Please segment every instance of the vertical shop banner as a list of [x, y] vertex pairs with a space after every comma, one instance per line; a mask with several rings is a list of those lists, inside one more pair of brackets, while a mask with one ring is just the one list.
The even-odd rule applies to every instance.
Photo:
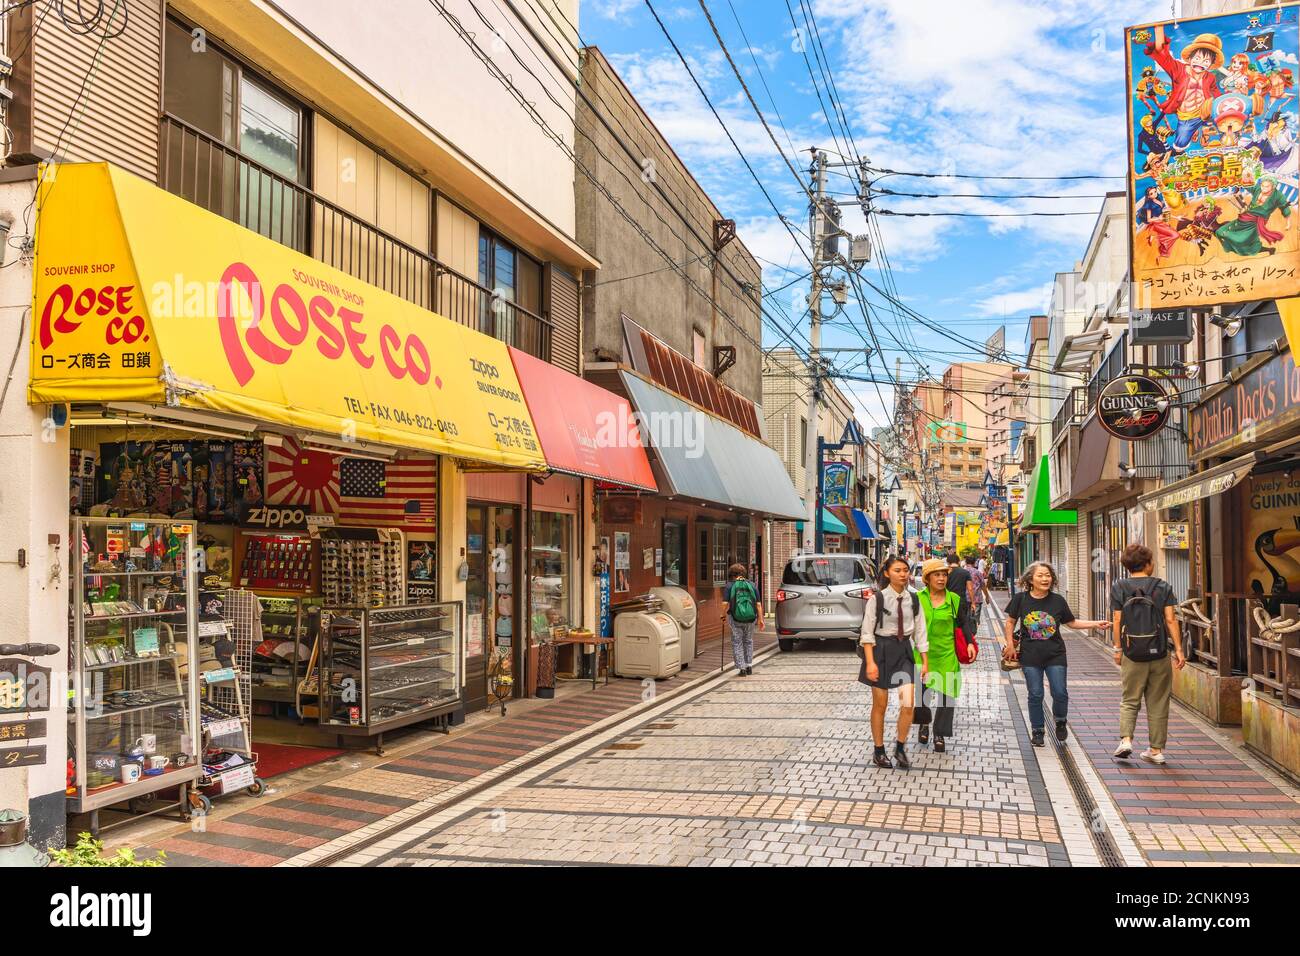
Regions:
[[630, 545], [630, 532], [615, 532], [614, 537], [615, 542], [614, 557], [614, 591], [618, 593], [630, 591], [630, 570], [631, 566]]
[[1134, 27], [1126, 29], [1132, 277], [1134, 310], [1225, 304], [1294, 295], [1300, 276], [1300, 168], [1297, 163], [1297, 129], [1300, 124], [1295, 83], [1300, 65], [1297, 5], [1289, 4], [1236, 13]]
[[610, 541], [608, 536], [602, 536], [600, 547], [600, 565], [601, 569], [598, 586], [599, 614], [599, 636], [606, 637], [612, 636], [610, 552]]
[[849, 505], [849, 489], [851, 482], [852, 469], [849, 464], [842, 462], [833, 462], [825, 465], [823, 471], [823, 502], [826, 507]]

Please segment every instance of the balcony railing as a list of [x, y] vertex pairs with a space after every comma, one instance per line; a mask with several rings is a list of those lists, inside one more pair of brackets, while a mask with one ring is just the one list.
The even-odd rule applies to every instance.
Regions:
[[1127, 361], [1128, 334], [1126, 330], [1120, 336], [1090, 380], [1087, 387], [1088, 408], [1095, 408], [1101, 391], [1111, 381], [1123, 375]]
[[160, 187], [170, 192], [363, 281], [549, 362], [551, 347], [551, 322], [438, 261], [434, 257], [391, 235], [174, 116], [164, 115], [160, 121]]
[[1088, 389], [1082, 386], [1072, 388], [1054, 415], [1052, 437], [1054, 442], [1061, 435], [1073, 424], [1081, 424], [1087, 416], [1090, 406], [1088, 400]]

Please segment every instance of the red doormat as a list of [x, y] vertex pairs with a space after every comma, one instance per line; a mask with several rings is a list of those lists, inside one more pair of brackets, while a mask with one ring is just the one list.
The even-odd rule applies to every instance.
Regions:
[[258, 762], [257, 775], [263, 779], [268, 779], [295, 770], [331, 759], [342, 754], [344, 750], [323, 748], [292, 746], [255, 741], [253, 750], [258, 754]]

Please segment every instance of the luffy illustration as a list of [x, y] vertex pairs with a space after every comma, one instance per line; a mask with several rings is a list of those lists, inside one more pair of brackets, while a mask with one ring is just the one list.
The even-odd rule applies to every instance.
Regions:
[[1153, 42], [1144, 49], [1168, 74], [1173, 84], [1172, 91], [1158, 110], [1174, 133], [1173, 151], [1178, 154], [1187, 150], [1210, 115], [1211, 102], [1221, 94], [1215, 73], [1224, 63], [1221, 38], [1212, 34], [1201, 34], [1181, 50], [1180, 59], [1174, 60], [1170, 50], [1171, 41], [1165, 37], [1163, 26], [1156, 26]]

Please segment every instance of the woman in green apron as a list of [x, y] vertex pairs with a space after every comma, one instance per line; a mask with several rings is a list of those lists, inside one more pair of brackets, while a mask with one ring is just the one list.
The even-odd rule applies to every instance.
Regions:
[[[926, 588], [919, 597], [929, 640], [929, 667], [921, 702], [922, 707], [927, 704], [933, 709], [933, 748], [936, 753], [946, 752], [945, 738], [952, 735], [956, 704], [961, 682], [960, 666], [955, 647], [955, 629], [959, 621], [960, 595], [947, 590], [948, 567], [942, 559], [933, 559], [925, 563], [922, 570], [922, 579]], [[929, 743], [931, 732], [930, 724], [920, 724], [917, 738], [922, 745]]]

